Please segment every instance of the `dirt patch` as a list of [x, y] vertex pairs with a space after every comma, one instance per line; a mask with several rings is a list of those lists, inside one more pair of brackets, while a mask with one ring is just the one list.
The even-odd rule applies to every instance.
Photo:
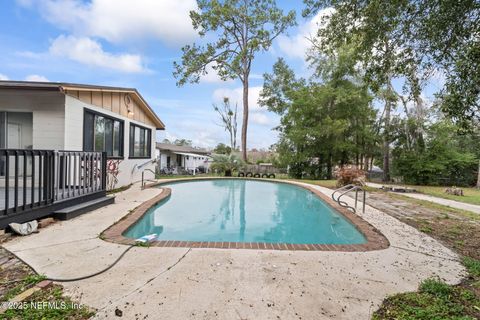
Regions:
[[4, 296], [18, 285], [21, 280], [29, 276], [33, 276], [35, 273], [26, 265], [18, 259], [13, 255], [3, 248], [0, 248], [0, 300], [4, 301]]
[[480, 260], [480, 221], [463, 211], [448, 207], [439, 205], [435, 205], [393, 194], [384, 192], [370, 192], [367, 201], [368, 204], [431, 236], [440, 241], [446, 246], [463, 255]]
[[[368, 204], [427, 234], [464, 257], [469, 257], [475, 266], [470, 266], [464, 261], [470, 275], [458, 285], [452, 286], [433, 280], [428, 280], [421, 285], [418, 292], [411, 292], [395, 295], [384, 300], [379, 310], [373, 315], [373, 319], [428, 319], [433, 318], [444, 319], [477, 319], [480, 315], [480, 273], [478, 265], [480, 258], [480, 216], [453, 208], [386, 192], [369, 192]], [[429, 282], [434, 284], [435, 291], [430, 292], [423, 287]], [[442, 290], [447, 291], [449, 295], [441, 296]]]

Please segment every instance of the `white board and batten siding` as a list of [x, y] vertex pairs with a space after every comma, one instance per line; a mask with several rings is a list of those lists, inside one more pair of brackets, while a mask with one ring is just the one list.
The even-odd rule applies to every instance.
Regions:
[[[158, 127], [163, 128], [163, 124], [149, 108], [138, 94], [134, 90], [117, 92], [97, 90], [80, 90], [48, 91], [23, 89], [19, 90], [11, 90], [0, 91], [0, 111], [13, 112], [17, 113], [24, 112], [32, 114], [31, 125], [25, 125], [22, 130], [29, 130], [29, 132], [22, 133], [22, 137], [29, 137], [27, 142], [22, 140], [21, 144], [35, 149], [54, 150], [83, 151], [84, 110], [88, 109], [124, 121], [124, 131], [123, 144], [124, 150], [122, 159], [108, 160], [109, 165], [118, 165], [118, 173], [112, 181], [116, 181], [114, 187], [116, 188], [140, 181], [144, 169], [155, 171], [155, 163], [150, 163], [139, 169], [139, 166], [155, 159], [156, 131]], [[151, 159], [129, 159], [129, 136], [130, 122], [151, 129]], [[149, 171], [145, 171], [145, 179], [154, 179], [154, 174]]]
[[[142, 171], [148, 169], [155, 171], [155, 163], [150, 163], [138, 170], [139, 166], [149, 161], [149, 159], [129, 159], [129, 153], [130, 135], [129, 131], [130, 127], [130, 122], [151, 129], [151, 156], [150, 160], [155, 160], [156, 128], [150, 124], [145, 123], [131, 119], [121, 114], [107, 109], [103, 107], [93, 105], [87, 103], [67, 94], [65, 104], [65, 145], [67, 150], [83, 150], [83, 125], [84, 109], [91, 110], [98, 113], [104, 114], [111, 117], [119, 119], [124, 121], [124, 135], [123, 140], [124, 144], [123, 159], [115, 160], [109, 160], [108, 165], [114, 165], [119, 161], [118, 168], [117, 182], [114, 187], [116, 188], [136, 182], [141, 181]], [[154, 179], [154, 174], [147, 170], [144, 173], [146, 179]]]

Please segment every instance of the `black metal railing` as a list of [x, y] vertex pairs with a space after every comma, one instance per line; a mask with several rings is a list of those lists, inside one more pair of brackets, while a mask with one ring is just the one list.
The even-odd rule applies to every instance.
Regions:
[[99, 152], [62, 151], [44, 150], [32, 150], [0, 149], [0, 214], [9, 215], [32, 210], [50, 205], [57, 202], [92, 194], [106, 189], [106, 154]]

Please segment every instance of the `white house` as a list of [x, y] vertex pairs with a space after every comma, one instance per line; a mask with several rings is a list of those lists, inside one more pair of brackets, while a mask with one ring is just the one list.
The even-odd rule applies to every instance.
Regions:
[[204, 149], [187, 146], [179, 146], [174, 144], [164, 143], [156, 143], [156, 151], [158, 160], [157, 164], [160, 171], [163, 169], [169, 169], [176, 170], [179, 174], [183, 169], [191, 173], [202, 171], [208, 171], [211, 161], [210, 152]]
[[52, 83], [9, 81], [0, 81], [0, 149], [16, 149], [85, 151], [106, 152], [107, 158], [107, 176], [106, 189], [118, 188], [140, 180], [143, 172], [146, 178], [154, 178], [155, 160], [156, 130], [164, 130], [164, 124], [136, 89], [65, 83]]

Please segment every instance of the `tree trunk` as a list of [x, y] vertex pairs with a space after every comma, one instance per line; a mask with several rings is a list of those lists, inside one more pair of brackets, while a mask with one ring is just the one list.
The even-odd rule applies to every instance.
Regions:
[[387, 97], [387, 99], [385, 106], [385, 117], [384, 119], [385, 123], [384, 127], [383, 156], [383, 181], [385, 182], [389, 182], [390, 180], [390, 160], [389, 156], [390, 148], [390, 119], [391, 105], [391, 101], [387, 100], [390, 98]]
[[326, 176], [328, 180], [332, 179], [332, 155], [330, 154], [328, 155], [327, 164], [327, 171]]
[[480, 159], [479, 161], [478, 172], [477, 179], [477, 183], [476, 187], [480, 189]]
[[248, 117], [249, 111], [248, 100], [248, 96], [249, 88], [248, 79], [246, 79], [243, 83], [243, 110], [242, 131], [241, 141], [242, 143], [242, 159], [247, 162], [247, 137]]

